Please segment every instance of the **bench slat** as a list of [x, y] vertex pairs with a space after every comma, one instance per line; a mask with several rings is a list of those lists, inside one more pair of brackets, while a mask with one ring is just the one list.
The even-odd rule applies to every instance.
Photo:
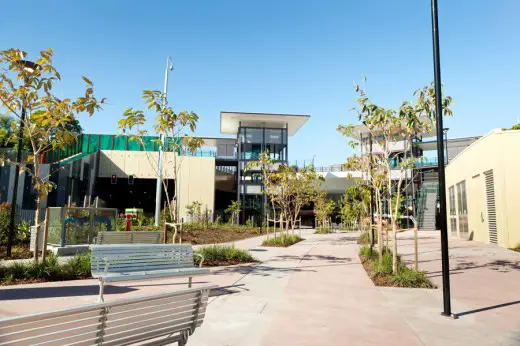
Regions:
[[115, 306], [110, 308], [111, 314], [117, 315], [121, 313], [126, 313], [126, 312], [139, 314], [142, 309], [146, 309], [157, 306], [161, 306], [169, 303], [173, 304], [182, 302], [187, 301], [191, 301], [197, 297], [198, 293], [197, 291], [191, 291], [171, 297], [167, 297], [155, 299], [151, 301], [131, 302], [122, 306]]
[[180, 270], [176, 272], [172, 271], [155, 272], [141, 273], [137, 272], [134, 274], [117, 275], [113, 275], [105, 276], [104, 279], [105, 282], [111, 282], [148, 279], [167, 277], [177, 277], [196, 276], [209, 274], [211, 270], [204, 268], [192, 268], [194, 269]]
[[105, 258], [109, 263], [107, 273], [141, 272], [167, 270], [180, 268], [193, 267], [193, 252], [190, 244], [161, 244], [159, 245], [98, 245], [92, 246], [92, 255], [91, 266], [92, 270], [97, 276], [104, 275], [106, 264]]
[[[189, 264], [193, 265], [193, 256], [189, 257], [183, 256], [172, 257], [160, 256], [149, 256], [148, 259], [141, 257], [135, 257], [133, 258], [127, 258], [119, 260], [117, 259], [108, 259], [110, 266], [122, 266], [137, 265], [169, 263]], [[105, 260], [97, 260], [95, 264], [105, 265]]]
[[88, 311], [81, 313], [76, 313], [72, 315], [57, 316], [52, 318], [48, 320], [43, 320], [39, 318], [28, 319], [22, 323], [18, 322], [14, 320], [5, 320], [0, 323], [0, 335], [7, 333], [7, 329], [11, 327], [16, 326], [19, 332], [23, 330], [27, 330], [37, 328], [46, 328], [50, 324], [55, 325], [74, 322], [76, 320], [82, 320], [90, 318], [99, 319], [102, 315], [102, 309], [95, 309], [97, 310]]
[[108, 232], [102, 231], [104, 232], [99, 232], [96, 238], [96, 244], [142, 244], [158, 244], [162, 243], [162, 232], [135, 231], [127, 232], [122, 232], [112, 231]]
[[[195, 324], [200, 325], [204, 318], [210, 289], [215, 286], [207, 286], [202, 288], [182, 290], [172, 293], [152, 295], [87, 306], [1, 320], [0, 324], [2, 328], [0, 339], [0, 345], [14, 345], [18, 346], [27, 345], [88, 345], [97, 344], [98, 337], [104, 334], [103, 339], [111, 344], [126, 344], [134, 339], [138, 341], [159, 337], [187, 329]], [[196, 321], [194, 321], [197, 307], [200, 302], [199, 313]], [[102, 313], [106, 308], [106, 320]], [[109, 344], [103, 341], [103, 345]]]
[[[175, 325], [189, 321], [193, 321], [195, 317], [195, 311], [192, 307], [190, 311], [183, 312], [168, 316], [162, 316], [147, 318], [144, 320], [139, 321], [139, 320], [134, 321], [117, 325], [112, 325], [108, 322], [105, 328], [105, 332], [117, 338], [118, 334], [123, 333], [138, 333], [149, 330], [154, 327], [163, 326], [165, 327]], [[105, 341], [109, 341], [111, 339], [105, 339]], [[202, 317], [205, 315], [201, 313]]]
[[[176, 270], [188, 270], [194, 267], [190, 266], [182, 265], [182, 266], [174, 264], [159, 264], [154, 266], [150, 265], [142, 266], [136, 266], [114, 267], [109, 267], [107, 274], [114, 273], [123, 275], [127, 273], [129, 274], [143, 272], [147, 272], [158, 271], [156, 272], [165, 271], [170, 271], [174, 272]], [[98, 271], [103, 273], [103, 270]]]
[[107, 326], [114, 327], [140, 321], [142, 318], [151, 319], [156, 317], [161, 318], [165, 316], [173, 316], [178, 313], [181, 313], [189, 309], [190, 310], [194, 309], [198, 303], [199, 303], [197, 299], [193, 299], [190, 303], [180, 303], [173, 306], [162, 308], [156, 307], [145, 310], [139, 311], [139, 314], [136, 316], [134, 311], [126, 313], [121, 313], [116, 317], [112, 316], [113, 319], [109, 318], [107, 321]]
[[156, 325], [144, 325], [143, 327], [115, 334], [106, 335], [103, 339], [104, 340], [103, 345], [105, 345], [111, 342], [117, 340], [119, 345], [128, 343], [129, 338], [131, 340], [140, 334], [146, 333], [148, 338], [163, 336], [164, 335], [181, 331], [191, 327], [193, 323], [193, 317], [188, 317], [181, 320], [175, 321], [175, 325], [169, 322], [159, 323]]

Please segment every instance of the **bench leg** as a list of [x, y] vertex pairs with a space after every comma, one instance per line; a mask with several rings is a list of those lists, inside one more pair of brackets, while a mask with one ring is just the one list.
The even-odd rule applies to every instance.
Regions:
[[178, 341], [178, 345], [181, 346], [185, 346], [187, 344], [188, 338], [188, 331], [181, 331], [181, 340]]
[[99, 296], [97, 302], [100, 303], [104, 302], [103, 294], [104, 292], [104, 281], [101, 277], [99, 280], [100, 291], [99, 289]]
[[189, 281], [188, 286], [190, 289], [192, 286], [192, 277], [189, 277]]

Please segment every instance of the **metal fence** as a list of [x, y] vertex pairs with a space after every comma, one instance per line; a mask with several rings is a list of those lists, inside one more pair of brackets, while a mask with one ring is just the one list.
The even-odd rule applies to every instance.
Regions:
[[[32, 226], [34, 226], [34, 222], [36, 211], [37, 210], [23, 209], [21, 207], [17, 206], [15, 216], [16, 214], [16, 224], [22, 223], [23, 222], [28, 223]], [[39, 221], [43, 221], [45, 217], [45, 208], [41, 208], [40, 210]]]

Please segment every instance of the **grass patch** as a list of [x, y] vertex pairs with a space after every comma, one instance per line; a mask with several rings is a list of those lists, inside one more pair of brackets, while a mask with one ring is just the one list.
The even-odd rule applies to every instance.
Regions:
[[398, 258], [398, 263], [397, 274], [392, 274], [392, 253], [386, 249], [383, 253], [382, 266], [379, 266], [379, 256], [377, 251], [375, 248], [370, 255], [370, 249], [367, 245], [360, 249], [359, 255], [363, 265], [367, 273], [376, 286], [404, 287], [409, 288], [435, 288], [435, 285], [429, 281], [425, 272], [416, 270], [409, 268]]
[[281, 247], [287, 247], [297, 243], [303, 240], [305, 240], [304, 239], [297, 235], [279, 235], [277, 236], [272, 238], [266, 239], [262, 242], [262, 246]]
[[23, 283], [29, 283], [51, 281], [62, 281], [67, 280], [82, 279], [91, 277], [90, 260], [90, 254], [78, 254], [64, 262], [59, 263], [57, 255], [50, 253], [45, 262], [40, 261], [38, 262], [33, 261], [27, 262], [17, 262], [5, 267], [0, 267], [0, 285], [5, 285]]
[[320, 227], [316, 228], [315, 234], [327, 234], [334, 233], [334, 231], [333, 230], [328, 228], [327, 228]]
[[[196, 253], [201, 254], [204, 258], [203, 266], [217, 266], [232, 265], [257, 262], [257, 261], [248, 251], [241, 249], [236, 248], [232, 245], [211, 245], [196, 251]], [[200, 262], [200, 257], [194, 255], [194, 260], [196, 265], [198, 266]]]

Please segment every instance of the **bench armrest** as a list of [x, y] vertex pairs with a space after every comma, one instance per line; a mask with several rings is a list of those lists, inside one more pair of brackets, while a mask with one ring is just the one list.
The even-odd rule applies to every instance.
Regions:
[[201, 268], [204, 260], [204, 256], [198, 253], [193, 253], [193, 255], [201, 258], [199, 265], [199, 268]]

